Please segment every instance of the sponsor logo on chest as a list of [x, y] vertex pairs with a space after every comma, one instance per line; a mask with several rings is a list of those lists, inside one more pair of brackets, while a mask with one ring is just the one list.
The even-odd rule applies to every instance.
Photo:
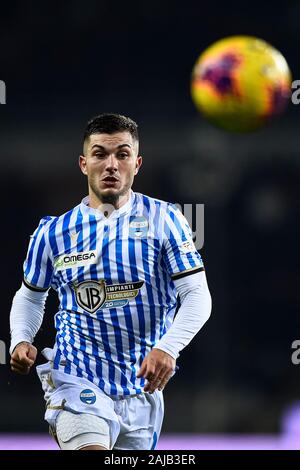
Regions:
[[77, 252], [68, 254], [64, 254], [56, 258], [54, 264], [54, 268], [58, 271], [70, 268], [74, 268], [86, 266], [92, 264], [96, 264], [97, 254], [96, 249], [91, 251], [83, 252]]
[[140, 281], [121, 284], [106, 285], [105, 280], [95, 281], [90, 280], [88, 281], [84, 281], [76, 285], [72, 286], [75, 292], [77, 304], [84, 310], [92, 314], [99, 310], [101, 308], [112, 308], [123, 307], [128, 304], [129, 300], [133, 299], [138, 295], [140, 290], [144, 283], [144, 281]]

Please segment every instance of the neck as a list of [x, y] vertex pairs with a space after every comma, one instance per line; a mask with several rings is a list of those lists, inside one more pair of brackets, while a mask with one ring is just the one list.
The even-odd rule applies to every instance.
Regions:
[[97, 209], [104, 213], [109, 211], [109, 215], [113, 210], [117, 210], [127, 203], [130, 197], [130, 191], [122, 195], [116, 197], [112, 196], [104, 197], [98, 197], [94, 192], [90, 190], [89, 193], [89, 206], [92, 208]]

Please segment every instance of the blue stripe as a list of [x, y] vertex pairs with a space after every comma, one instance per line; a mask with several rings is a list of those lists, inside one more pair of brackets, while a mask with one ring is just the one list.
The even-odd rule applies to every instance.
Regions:
[[42, 259], [45, 247], [45, 235], [43, 234], [40, 240], [36, 257], [34, 274], [31, 279], [30, 283], [34, 286], [38, 286], [38, 280], [40, 275], [42, 262]]
[[48, 258], [47, 261], [46, 267], [46, 271], [44, 285], [43, 287], [48, 287], [50, 286], [52, 282], [53, 266], [52, 262], [50, 258]]
[[[114, 328], [114, 334], [116, 345], [117, 358], [118, 360], [121, 372], [121, 385], [125, 396], [130, 394], [129, 390], [127, 386], [128, 382], [126, 375], [126, 365], [124, 359], [122, 339], [121, 331], [118, 319], [118, 314], [116, 308], [109, 308], [113, 330]], [[105, 225], [104, 230], [104, 234], [102, 248], [103, 265], [104, 277], [108, 284], [112, 284], [111, 273], [109, 261], [110, 260], [109, 251], [109, 227]]]
[[151, 450], [155, 450], [157, 443], [158, 437], [156, 432], [154, 432], [153, 435], [153, 439], [152, 443]]

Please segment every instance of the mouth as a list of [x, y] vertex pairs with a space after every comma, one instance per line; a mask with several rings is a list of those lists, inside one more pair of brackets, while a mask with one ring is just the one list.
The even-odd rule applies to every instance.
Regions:
[[119, 181], [118, 178], [117, 178], [113, 176], [107, 176], [101, 181], [108, 182], [117, 182]]
[[102, 184], [103, 182], [106, 187], [112, 187], [116, 185], [119, 181], [119, 179], [113, 176], [106, 176], [106, 177], [102, 179]]

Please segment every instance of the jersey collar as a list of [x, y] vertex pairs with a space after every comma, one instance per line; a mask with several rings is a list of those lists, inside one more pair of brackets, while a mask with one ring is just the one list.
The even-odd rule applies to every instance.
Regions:
[[111, 220], [115, 219], [128, 212], [131, 211], [132, 207], [135, 197], [135, 193], [131, 190], [130, 196], [128, 201], [122, 206], [118, 209], [113, 211], [110, 216], [111, 217], [106, 218], [103, 213], [103, 212], [97, 209], [89, 207], [89, 196], [84, 197], [81, 202], [80, 207], [82, 213], [85, 214], [91, 214], [95, 216], [97, 218], [107, 220]]

